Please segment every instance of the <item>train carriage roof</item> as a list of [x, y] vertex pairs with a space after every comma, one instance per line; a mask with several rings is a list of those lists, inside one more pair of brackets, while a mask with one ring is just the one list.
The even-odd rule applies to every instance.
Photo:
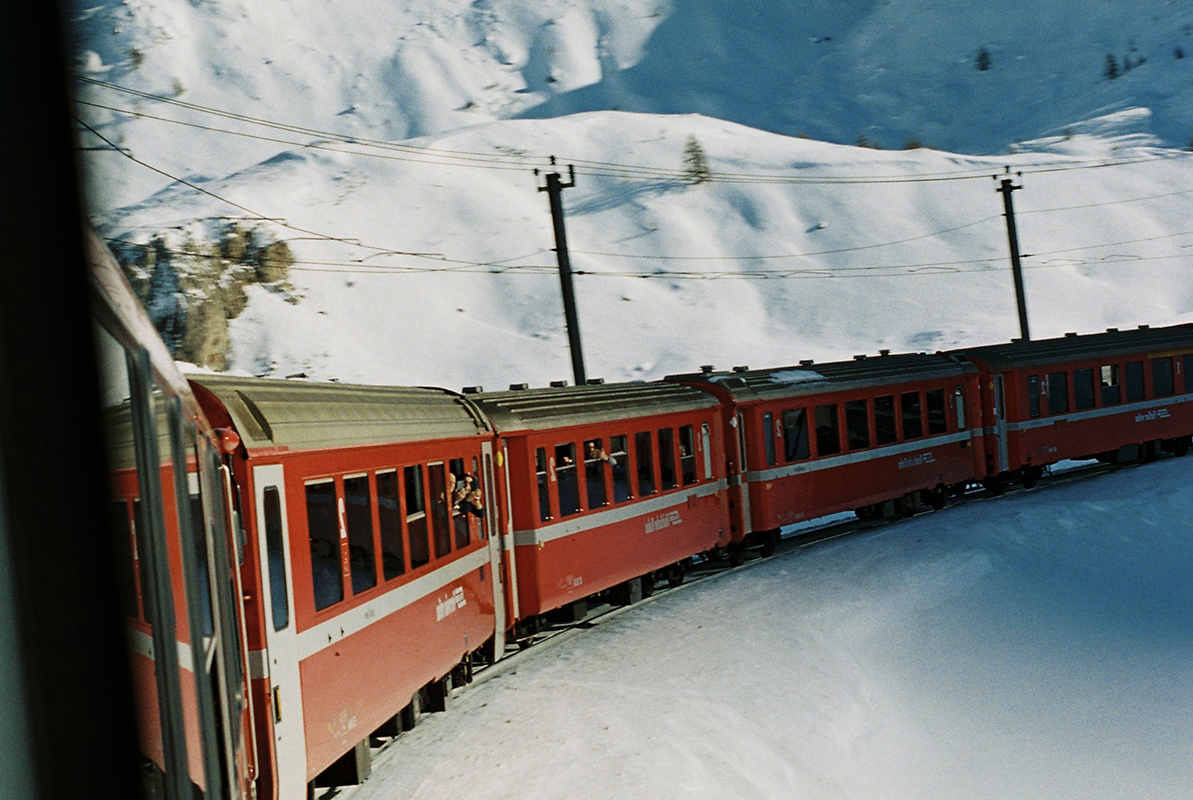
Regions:
[[805, 362], [797, 366], [752, 370], [739, 368], [731, 372], [713, 371], [666, 376], [667, 381], [714, 384], [728, 391], [736, 401], [767, 400], [910, 383], [923, 380], [951, 378], [976, 372], [975, 366], [946, 354], [910, 353], [861, 357], [848, 361], [817, 364]]
[[514, 390], [470, 395], [469, 399], [489, 418], [499, 432], [554, 429], [589, 424], [597, 424], [716, 407], [719, 401], [699, 389], [658, 381], [646, 383], [624, 383]]
[[231, 416], [237, 430], [247, 448], [286, 447], [292, 450], [305, 450], [433, 440], [473, 436], [489, 430], [484, 420], [457, 394], [441, 389], [374, 386], [192, 374], [190, 381], [215, 397]]
[[1016, 340], [1008, 343], [961, 349], [952, 352], [980, 362], [995, 370], [1078, 361], [1097, 358], [1146, 353], [1152, 358], [1193, 349], [1193, 325], [1184, 324], [1159, 328], [1143, 327], [1125, 330], [1109, 329], [1103, 333], [1077, 335], [1069, 334], [1058, 338], [1034, 340], [1027, 342]]

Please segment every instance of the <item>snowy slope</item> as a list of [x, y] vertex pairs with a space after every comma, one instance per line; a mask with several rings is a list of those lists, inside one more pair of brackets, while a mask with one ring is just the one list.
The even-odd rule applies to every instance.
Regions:
[[925, 798], [1095, 800], [1186, 798], [1193, 784], [1193, 744], [1188, 723], [1193, 710], [1193, 600], [1187, 579], [1193, 560], [1188, 461], [1169, 460], [1077, 484], [991, 500], [906, 520], [873, 532], [798, 551], [662, 598], [545, 652], [535, 652], [498, 677], [466, 691], [448, 714], [430, 716], [376, 759], [372, 778], [348, 796], [353, 800], [459, 797], [518, 798], [700, 797], [751, 800]]

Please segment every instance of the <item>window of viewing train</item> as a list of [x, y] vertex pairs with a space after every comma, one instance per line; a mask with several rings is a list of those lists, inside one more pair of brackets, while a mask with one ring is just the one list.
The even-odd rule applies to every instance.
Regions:
[[955, 386], [953, 391], [955, 412], [956, 412], [957, 430], [966, 430], [965, 406], [963, 390], [963, 386]]
[[372, 507], [368, 475], [344, 478], [345, 517], [348, 539], [350, 575], [353, 594], [358, 594], [375, 586], [377, 582], [372, 520]]
[[850, 451], [870, 447], [868, 404], [864, 398], [845, 402], [846, 429], [848, 444]]
[[785, 460], [790, 462], [807, 459], [810, 454], [808, 430], [806, 410], [802, 408], [795, 408], [782, 411], [782, 423], [784, 435]]
[[272, 622], [275, 631], [284, 630], [289, 624], [289, 606], [284, 554], [283, 525], [279, 488], [275, 486], [266, 486], [263, 491], [263, 520], [266, 542], [266, 556], [268, 567]]
[[1029, 415], [1034, 418], [1041, 416], [1041, 389], [1039, 377], [1035, 375], [1028, 376], [1028, 399]]
[[928, 390], [925, 394], [929, 435], [948, 433], [944, 391], [942, 388]]
[[1127, 402], [1133, 402], [1143, 400], [1145, 396], [1144, 369], [1142, 360], [1125, 363], [1124, 370], [1125, 394]]
[[572, 442], [555, 446], [555, 470], [560, 512], [561, 516], [566, 516], [578, 513], [580, 509], [579, 494], [579, 484], [575, 460], [575, 446]]
[[322, 610], [344, 599], [343, 589], [335, 490], [334, 481], [325, 481], [306, 485], [306, 505], [315, 610]]
[[551, 519], [550, 498], [549, 480], [546, 449], [541, 447], [536, 449], [535, 464], [540, 516], [540, 521], [547, 521]]
[[584, 441], [585, 463], [585, 478], [588, 508], [593, 509], [599, 508], [607, 504], [605, 482], [605, 467], [609, 457], [603, 447], [603, 440], [598, 439]]
[[618, 503], [624, 502], [632, 498], [627, 448], [627, 437], [623, 435], [610, 437], [610, 455], [612, 467], [614, 501]]
[[1113, 405], [1121, 402], [1119, 369], [1117, 365], [1103, 365], [1100, 369], [1101, 405]]
[[817, 455], [822, 457], [840, 452], [841, 447], [837, 404], [826, 404], [815, 407], [814, 417], [817, 439]]
[[139, 580], [142, 618], [151, 625], [154, 624], [152, 605], [149, 601], [149, 594], [152, 590], [151, 565], [147, 549], [148, 526], [145, 517], [145, 507], [140, 498], [133, 498], [133, 520], [135, 549], [134, 554]]
[[641, 498], [654, 493], [653, 447], [652, 436], [650, 432], [640, 432], [635, 435], [635, 449], [638, 483], [638, 493]]
[[663, 491], [674, 489], [677, 485], [675, 465], [675, 449], [674, 434], [672, 428], [665, 428], [658, 431], [660, 470], [660, 484]]
[[920, 438], [923, 436], [920, 395], [918, 391], [903, 393], [900, 398], [901, 412], [903, 431], [904, 440]]
[[411, 569], [416, 569], [430, 562], [430, 554], [423, 469], [421, 465], [404, 467], [404, 476], [406, 515], [406, 524], [409, 543], [410, 565]]
[[705, 480], [711, 480], [713, 477], [712, 452], [711, 445], [710, 424], [706, 422], [701, 424], [701, 438], [704, 468]]
[[1169, 357], [1152, 359], [1153, 389], [1154, 395], [1158, 397], [1171, 396], [1174, 392], [1173, 358]]
[[[201, 617], [202, 635], [211, 636], [214, 632], [214, 620], [210, 587], [209, 568], [210, 561], [207, 545], [207, 532], [202, 497], [197, 491], [189, 495], [190, 517], [193, 534], [193, 542], [196, 556], [198, 604]], [[198, 488], [198, 473], [188, 473], [188, 479], [193, 480], [196, 488]], [[195, 463], [199, 463], [197, 453], [195, 453]]]
[[765, 412], [762, 418], [762, 425], [764, 441], [764, 449], [765, 461], [767, 466], [774, 466], [776, 463], [776, 448], [773, 416], [771, 412]]
[[477, 457], [472, 456], [472, 489], [467, 501], [472, 508], [468, 513], [470, 514], [469, 522], [471, 526], [473, 517], [475, 517], [478, 534], [478, 539], [483, 540], [488, 537], [488, 515], [486, 511], [486, 498], [484, 492], [484, 482]]
[[111, 532], [115, 538], [115, 548], [118, 555], [117, 572], [119, 583], [122, 609], [126, 617], [135, 619], [139, 617], [137, 601], [135, 571], [132, 544], [133, 540], [131, 523], [129, 518], [126, 500], [115, 500], [111, 506]]
[[1182, 357], [1182, 361], [1178, 365], [1178, 371], [1182, 373], [1183, 381], [1184, 393], [1193, 393], [1193, 354], [1187, 354]]
[[1095, 407], [1095, 377], [1093, 368], [1077, 369], [1073, 372], [1075, 403], [1076, 411]]
[[874, 403], [876, 442], [879, 446], [896, 442], [898, 438], [897, 431], [895, 400], [893, 395], [875, 397]]
[[467, 510], [472, 506], [469, 498], [478, 485], [477, 479], [473, 477], [476, 473], [475, 465], [471, 476], [466, 472], [463, 458], [449, 460], [448, 473], [448, 484], [452, 523], [455, 533], [455, 549], [462, 549], [468, 546], [471, 538], [470, 526], [472, 517]]
[[1048, 373], [1047, 378], [1048, 414], [1059, 414], [1069, 412], [1069, 401], [1067, 383], [1067, 372]]
[[405, 563], [400, 512], [397, 470], [388, 470], [376, 474], [377, 492], [378, 516], [382, 555], [382, 568], [383, 580], [387, 581], [403, 574], [405, 570]]
[[444, 558], [451, 553], [451, 538], [450, 515], [451, 498], [448, 491], [445, 467], [442, 462], [427, 465], [427, 484], [431, 500], [430, 517], [432, 538], [436, 558]]
[[[684, 425], [679, 428], [680, 467], [683, 485], [688, 485], [696, 483], [698, 479], [696, 467], [696, 456], [694, 446], [694, 433], [692, 425]], [[773, 432], [773, 426], [767, 425]], [[772, 452], [773, 450], [773, 433], [772, 435]]]

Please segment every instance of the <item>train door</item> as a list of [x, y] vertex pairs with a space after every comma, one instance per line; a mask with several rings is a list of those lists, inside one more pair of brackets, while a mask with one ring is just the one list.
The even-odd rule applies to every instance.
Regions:
[[480, 477], [485, 501], [485, 512], [484, 521], [488, 538], [495, 618], [494, 633], [494, 660], [500, 659], [505, 650], [506, 615], [505, 594], [502, 563], [504, 547], [498, 521], [495, 485], [492, 460], [492, 442], [483, 442], [482, 447], [483, 473]]
[[738, 412], [734, 419], [737, 432], [737, 441], [739, 474], [737, 478], [740, 487], [741, 529], [740, 533], [743, 538], [752, 531], [752, 523], [746, 440], [745, 423], [744, 413]]
[[521, 618], [519, 600], [515, 542], [514, 537], [511, 487], [510, 482], [508, 445], [505, 439], [501, 439], [501, 451], [498, 455], [498, 465], [502, 471], [502, 482], [504, 486], [505, 525], [500, 527], [500, 513], [498, 517], [499, 526], [498, 533], [502, 538], [502, 548], [507, 556], [507, 568], [506, 577], [511, 585], [508, 594], [512, 616], [515, 621]]
[[994, 406], [995, 424], [997, 440], [998, 462], [996, 466], [996, 472], [1002, 472], [1007, 470], [1009, 466], [1007, 436], [1007, 427], [1005, 403], [1005, 383], [1003, 374], [995, 374], [994, 379]]
[[305, 746], [299, 666], [299, 654], [294, 611], [291, 550], [285, 511], [286, 503], [283, 466], [279, 465], [253, 467], [259, 560], [261, 565], [262, 605], [267, 611], [266, 626], [266, 661], [269, 684], [270, 715], [276, 764], [275, 785], [278, 798], [305, 797], [307, 791]]

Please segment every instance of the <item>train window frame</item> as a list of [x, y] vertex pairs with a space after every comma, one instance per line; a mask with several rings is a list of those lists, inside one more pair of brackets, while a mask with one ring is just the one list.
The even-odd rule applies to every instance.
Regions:
[[1137, 402], [1145, 399], [1144, 364], [1143, 360], [1125, 362], [1123, 372], [1123, 378], [1126, 402]]
[[281, 489], [275, 485], [267, 485], [262, 488], [263, 516], [262, 522], [265, 534], [267, 567], [271, 600], [270, 616], [274, 631], [285, 630], [290, 625], [289, 591], [286, 574], [283, 510], [281, 500]]
[[[1153, 397], [1165, 397], [1175, 395], [1174, 364], [1174, 359], [1170, 356], [1151, 359]], [[1162, 368], [1158, 371], [1160, 364]], [[1157, 377], [1162, 376], [1162, 380]]]
[[1090, 367], [1077, 369], [1073, 370], [1074, 396], [1075, 401], [1074, 408], [1078, 411], [1096, 408], [1097, 384], [1096, 368]]
[[902, 432], [902, 437], [904, 441], [924, 438], [923, 409], [923, 404], [920, 391], [917, 389], [900, 393], [899, 398], [899, 415]]
[[109, 527], [114, 538], [117, 555], [117, 573], [120, 589], [122, 610], [128, 619], [140, 619], [141, 615], [137, 579], [138, 564], [135, 555], [135, 540], [129, 500], [123, 497], [117, 498], [113, 497], [110, 506], [110, 522]]
[[658, 484], [654, 468], [654, 434], [650, 431], [641, 431], [634, 434], [636, 470], [638, 491], [638, 497], [646, 497], [658, 493]]
[[849, 451], [868, 449], [871, 445], [869, 418], [869, 401], [863, 397], [858, 399], [848, 400], [844, 403], [846, 422], [846, 437]]
[[[310, 545], [310, 566], [312, 597], [315, 613], [322, 612], [333, 607], [345, 599], [342, 557], [337, 503], [339, 495], [334, 477], [304, 481], [304, 505], [308, 538]], [[314, 526], [318, 524], [321, 528], [325, 526], [324, 514], [313, 514], [312, 491], [317, 488], [330, 486], [330, 520], [333, 537], [321, 535], [327, 532], [320, 529], [320, 535], [316, 535]], [[330, 549], [335, 554], [333, 559], [330, 554], [316, 557], [317, 541], [327, 541]], [[328, 566], [335, 563], [334, 581], [331, 575], [321, 576], [317, 571], [320, 565]]]
[[762, 413], [762, 427], [764, 443], [765, 466], [772, 467], [776, 465], [776, 447], [773, 417], [773, 413], [769, 411]]
[[711, 427], [709, 422], [701, 422], [701, 447], [703, 455], [704, 472], [706, 481], [712, 480], [714, 476], [712, 455], [711, 432]]
[[1068, 386], [1068, 371], [1061, 370], [1056, 372], [1047, 373], [1046, 377], [1048, 404], [1048, 414], [1053, 415], [1068, 413], [1070, 405]]
[[548, 522], [553, 519], [550, 485], [552, 481], [549, 467], [546, 447], [537, 447], [535, 453], [534, 463], [535, 477], [538, 489], [539, 511], [539, 522]]
[[898, 414], [894, 393], [875, 397], [873, 404], [875, 420], [875, 442], [877, 446], [887, 445], [897, 443], [899, 439], [898, 428]]
[[963, 431], [967, 428], [965, 412], [964, 386], [956, 385], [953, 390], [953, 401], [956, 424], [958, 431]]
[[1121, 371], [1117, 363], [1102, 365], [1099, 370], [1100, 406], [1118, 405], [1122, 402]]
[[[344, 513], [343, 518], [349, 555], [349, 584], [354, 597], [375, 588], [378, 584], [378, 573], [377, 554], [373, 521], [374, 491], [370, 477], [366, 472], [342, 476]], [[354, 546], [365, 553], [364, 558], [358, 563], [353, 551]], [[359, 492], [363, 486], [363, 498]]]
[[676, 489], [679, 485], [678, 478], [676, 452], [676, 439], [673, 428], [669, 426], [657, 430], [659, 449], [659, 467], [660, 489], [664, 492]]
[[699, 475], [697, 469], [696, 442], [693, 424], [679, 425], [678, 434], [680, 477], [683, 486], [693, 485], [699, 482]]
[[1179, 366], [1179, 370], [1182, 374], [1183, 378], [1183, 386], [1185, 394], [1193, 394], [1193, 352], [1182, 356]]
[[814, 425], [816, 429], [816, 457], [824, 457], [841, 453], [840, 421], [838, 410], [838, 403], [834, 402], [815, 406], [814, 415]]
[[[404, 516], [401, 498], [401, 482], [396, 467], [377, 471], [374, 476], [378, 519], [378, 533], [380, 545], [381, 578], [384, 583], [398, 578], [406, 573], [407, 560], [404, 543]], [[392, 498], [383, 493], [383, 479], [388, 483], [392, 477]], [[390, 549], [396, 542], [396, 559], [386, 557], [392, 556], [394, 551]], [[390, 565], [396, 561], [396, 570], [392, 571]]]
[[[431, 563], [430, 522], [427, 507], [427, 488], [422, 464], [412, 464], [403, 468], [404, 526], [407, 536], [407, 550], [410, 560], [410, 569], [414, 571]], [[417, 504], [412, 504], [411, 499], [418, 500]], [[416, 551], [416, 542], [419, 546]]]
[[1037, 418], [1041, 416], [1041, 383], [1038, 375], [1029, 375], [1027, 379], [1027, 390], [1029, 417], [1033, 418]]
[[[594, 510], [609, 505], [609, 493], [606, 484], [606, 468], [608, 455], [603, 446], [604, 442], [603, 437], [583, 441], [585, 484], [585, 492], [588, 510]], [[602, 459], [601, 454], [607, 458]]]
[[432, 549], [435, 560], [445, 559], [450, 556], [453, 550], [452, 534], [451, 499], [448, 495], [447, 472], [447, 465], [443, 460], [427, 462], [427, 487], [430, 504], [428, 512], [430, 526]]
[[629, 502], [634, 498], [631, 475], [628, 446], [628, 436], [624, 434], [618, 434], [610, 437], [610, 446], [609, 453], [611, 460], [611, 472], [613, 495], [613, 503]]
[[[786, 464], [806, 460], [811, 457], [811, 447], [809, 435], [807, 409], [803, 407], [785, 408], [781, 413], [781, 422], [783, 427], [784, 447], [784, 453]], [[794, 440], [791, 434], [795, 431]]]
[[[582, 511], [578, 471], [576, 460], [576, 446], [574, 442], [565, 442], [555, 444], [554, 467], [556, 494], [560, 518], [577, 515]], [[572, 503], [565, 505], [565, 499], [572, 499], [565, 495], [565, 489], [569, 488], [574, 499], [574, 508]]]
[[925, 391], [925, 412], [927, 420], [927, 432], [928, 436], [948, 434], [948, 421], [944, 387], [938, 387]]
[[[468, 474], [465, 467], [465, 458], [461, 457], [448, 459], [447, 472], [453, 477], [448, 481], [450, 495], [449, 502], [451, 525], [455, 541], [455, 549], [460, 550], [468, 547], [471, 542], [471, 526], [470, 515], [464, 512], [460, 504], [464, 498], [463, 491]], [[477, 479], [473, 477], [474, 486]]]

